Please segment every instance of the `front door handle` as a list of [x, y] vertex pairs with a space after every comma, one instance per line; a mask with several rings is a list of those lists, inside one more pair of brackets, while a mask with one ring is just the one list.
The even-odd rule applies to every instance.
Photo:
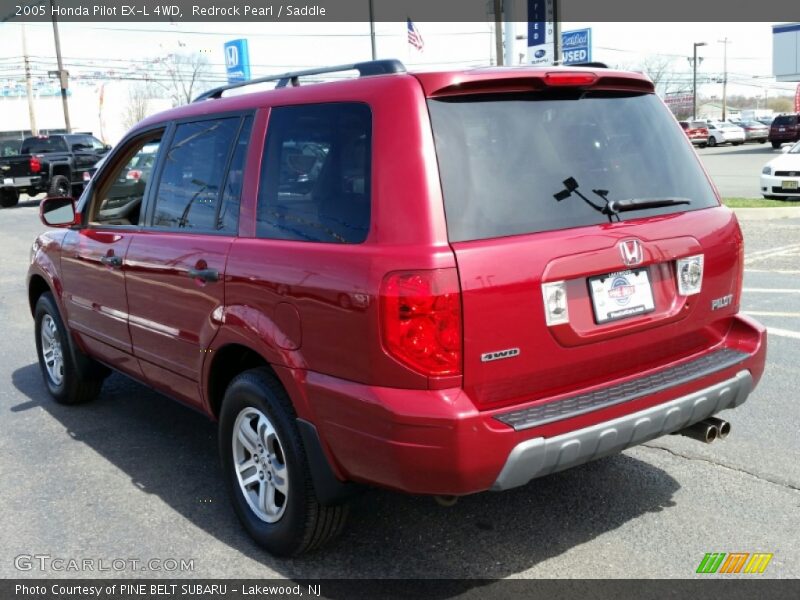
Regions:
[[100, 262], [105, 265], [116, 268], [121, 267], [123, 262], [122, 258], [118, 256], [104, 256], [100, 258]]
[[206, 282], [215, 282], [219, 280], [219, 274], [217, 269], [206, 268], [204, 269], [195, 269], [193, 268], [188, 270], [188, 276], [193, 279], [199, 279]]

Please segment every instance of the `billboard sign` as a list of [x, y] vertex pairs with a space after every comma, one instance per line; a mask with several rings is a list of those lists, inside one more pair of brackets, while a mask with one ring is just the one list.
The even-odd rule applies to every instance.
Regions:
[[229, 41], [224, 44], [224, 49], [226, 69], [228, 82], [231, 83], [246, 81], [251, 78], [248, 45], [247, 39], [238, 39]]
[[528, 0], [528, 63], [536, 65], [553, 65], [553, 55], [554, 27], [553, 18], [553, 0]]
[[591, 41], [591, 28], [562, 32], [562, 65], [569, 65], [579, 63], [586, 63], [592, 61]]

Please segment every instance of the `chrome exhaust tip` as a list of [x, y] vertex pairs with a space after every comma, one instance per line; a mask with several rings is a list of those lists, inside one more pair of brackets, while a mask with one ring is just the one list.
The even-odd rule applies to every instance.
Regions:
[[719, 437], [719, 429], [713, 424], [707, 421], [701, 421], [679, 431], [680, 434], [707, 444], [711, 443]]
[[722, 440], [726, 438], [730, 434], [731, 430], [731, 425], [728, 421], [714, 417], [710, 417], [702, 422], [716, 427], [718, 431], [718, 438]]

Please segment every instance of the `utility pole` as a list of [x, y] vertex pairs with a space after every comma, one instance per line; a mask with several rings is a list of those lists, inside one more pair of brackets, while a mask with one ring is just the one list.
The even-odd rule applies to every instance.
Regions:
[[496, 55], [496, 60], [497, 66], [503, 66], [504, 63], [503, 58], [503, 40], [502, 17], [502, 0], [493, 0], [493, 6], [495, 21], [495, 33]]
[[32, 136], [37, 136], [38, 132], [36, 120], [32, 84], [30, 62], [28, 54], [25, 23], [21, 23], [24, 68], [26, 83], [26, 90], [29, 113], [30, 128]]
[[552, 0], [553, 14], [553, 65], [561, 65], [560, 47], [561, 39], [560, 10], [559, 6], [560, 0]]
[[697, 48], [701, 46], [705, 46], [707, 44], [705, 42], [693, 43], [693, 56], [692, 60], [693, 70], [693, 109], [692, 113], [693, 117], [693, 120], [697, 118], [697, 65], [698, 61], [697, 52]]
[[369, 0], [369, 7], [370, 29], [371, 48], [371, 52], [372, 60], [377, 60], [376, 45], [375, 26], [374, 13], [374, 9], [373, 0]]
[[726, 109], [727, 75], [727, 46], [730, 42], [726, 36], [723, 40], [718, 40], [718, 42], [724, 44], [724, 58], [723, 81], [722, 106], [722, 121], [726, 121]]
[[53, 5], [53, 0], [50, 0], [51, 11], [53, 27], [59, 79], [65, 123], [66, 132], [71, 132], [71, 127], [67, 94], [68, 84], [68, 72], [64, 70], [61, 52], [59, 35], [57, 22]]

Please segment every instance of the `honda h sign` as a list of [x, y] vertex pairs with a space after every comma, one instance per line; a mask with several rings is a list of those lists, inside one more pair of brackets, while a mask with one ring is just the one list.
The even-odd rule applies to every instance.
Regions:
[[591, 43], [591, 28], [562, 32], [562, 65], [570, 65], [580, 63], [592, 62]]
[[224, 48], [225, 60], [228, 82], [232, 83], [250, 80], [250, 66], [249, 59], [248, 44], [246, 39], [239, 39], [229, 41], [224, 44]]

